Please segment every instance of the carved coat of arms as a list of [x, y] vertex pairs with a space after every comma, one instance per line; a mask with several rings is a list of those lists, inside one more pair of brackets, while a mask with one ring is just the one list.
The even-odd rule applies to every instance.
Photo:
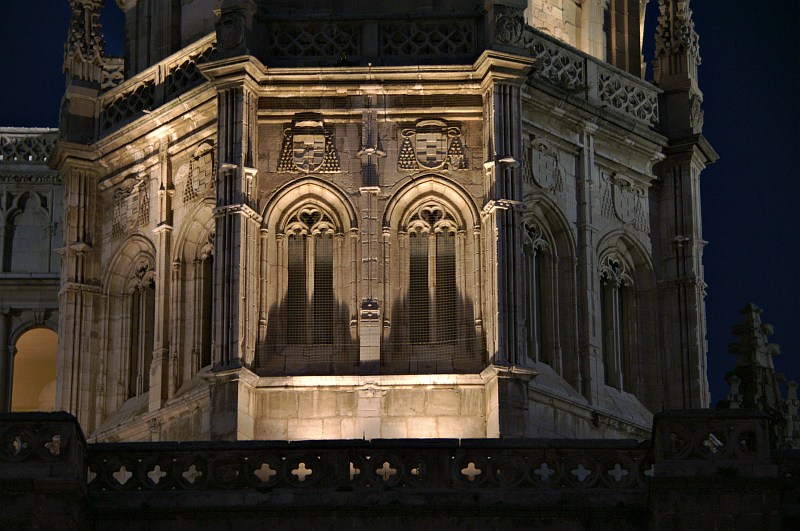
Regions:
[[524, 155], [523, 164], [524, 176], [530, 181], [542, 188], [548, 191], [561, 191], [563, 188], [563, 180], [559, 164], [558, 153], [543, 142], [537, 139], [530, 139], [524, 141]]
[[438, 169], [450, 169], [457, 170], [466, 168], [466, 159], [462, 141], [460, 128], [438, 120], [424, 120], [417, 123], [415, 127], [402, 129], [401, 134], [403, 138], [400, 148], [398, 166], [399, 170]]
[[299, 171], [307, 173], [335, 173], [340, 171], [338, 156], [333, 139], [333, 130], [325, 127], [323, 122], [315, 120], [296, 121], [293, 126], [285, 129], [278, 171], [284, 172]]
[[644, 189], [629, 178], [612, 173], [603, 175], [605, 189], [602, 202], [601, 211], [607, 217], [616, 216], [622, 223], [629, 224], [640, 230], [650, 231], [644, 204], [646, 194]]

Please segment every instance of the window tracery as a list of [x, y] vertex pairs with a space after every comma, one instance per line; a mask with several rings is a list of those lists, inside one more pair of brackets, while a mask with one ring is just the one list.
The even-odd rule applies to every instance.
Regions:
[[406, 226], [409, 239], [409, 272], [410, 338], [412, 344], [438, 343], [456, 340], [456, 294], [456, 242], [457, 225], [454, 215], [437, 202], [430, 202], [420, 205], [410, 216]]
[[291, 345], [310, 344], [329, 344], [333, 342], [333, 315], [334, 297], [333, 274], [333, 245], [334, 225], [330, 216], [318, 207], [310, 205], [301, 208], [287, 221], [285, 232], [287, 243], [288, 260], [287, 283], [287, 343]]
[[630, 391], [630, 361], [632, 354], [633, 343], [634, 297], [633, 280], [624, 261], [616, 254], [609, 254], [600, 263], [602, 342], [604, 355], [605, 379], [607, 384], [618, 389]]

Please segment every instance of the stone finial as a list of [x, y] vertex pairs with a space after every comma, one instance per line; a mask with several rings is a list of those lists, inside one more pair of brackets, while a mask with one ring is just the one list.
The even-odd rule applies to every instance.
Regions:
[[772, 358], [780, 353], [779, 345], [768, 342], [768, 336], [773, 333], [772, 325], [762, 323], [760, 317], [762, 310], [751, 303], [740, 310], [746, 322], [733, 327], [733, 334], [740, 338], [740, 342], [730, 344], [728, 348], [729, 352], [737, 356], [736, 367], [744, 367], [754, 365], [763, 368], [775, 370]]
[[72, 19], [65, 48], [63, 71], [71, 78], [75, 78], [85, 81], [95, 82], [99, 84], [103, 83], [104, 53], [104, 41], [99, 20], [103, 0], [69, 0], [72, 11]]
[[699, 37], [694, 28], [690, 6], [690, 0], [659, 0], [660, 14], [656, 31], [656, 49], [655, 54], [657, 58], [674, 53], [686, 53], [694, 60], [696, 64], [700, 64], [701, 60], [699, 52]]

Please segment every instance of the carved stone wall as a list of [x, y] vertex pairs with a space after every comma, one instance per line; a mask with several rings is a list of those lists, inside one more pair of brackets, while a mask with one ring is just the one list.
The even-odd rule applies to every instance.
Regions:
[[[660, 118], [657, 87], [525, 23], [522, 2], [437, 4], [447, 15], [422, 2], [351, 2], [335, 13], [321, 1], [292, 10], [257, 2], [226, 3], [212, 32], [83, 102], [95, 112], [89, 119], [66, 105], [67, 119], [92, 120], [89, 148], [64, 140], [53, 163], [67, 180], [69, 243], [65, 248], [63, 369], [60, 380], [63, 407], [75, 412], [92, 440], [408, 437], [647, 436], [653, 411], [683, 404], [683, 395], [704, 402], [704, 374], [674, 374], [675, 361], [657, 324], [675, 311], [658, 298], [657, 246], [668, 244], [650, 222], [668, 209], [653, 197], [653, 167], [668, 143], [654, 127]], [[624, 269], [627, 283], [612, 285], [607, 274], [611, 261]], [[210, 2], [181, 2], [183, 19]], [[671, 389], [686, 379], [693, 390], [688, 396]], [[383, 16], [368, 17], [357, 11], [367, 7]]]

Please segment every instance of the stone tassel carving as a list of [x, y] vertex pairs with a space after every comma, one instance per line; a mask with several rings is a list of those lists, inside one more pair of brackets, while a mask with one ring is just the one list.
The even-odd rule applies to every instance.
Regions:
[[99, 20], [103, 0], [74, 0], [70, 2], [72, 13], [72, 18], [65, 50], [63, 70], [69, 77], [100, 84], [103, 80], [103, 67], [104, 41]]

